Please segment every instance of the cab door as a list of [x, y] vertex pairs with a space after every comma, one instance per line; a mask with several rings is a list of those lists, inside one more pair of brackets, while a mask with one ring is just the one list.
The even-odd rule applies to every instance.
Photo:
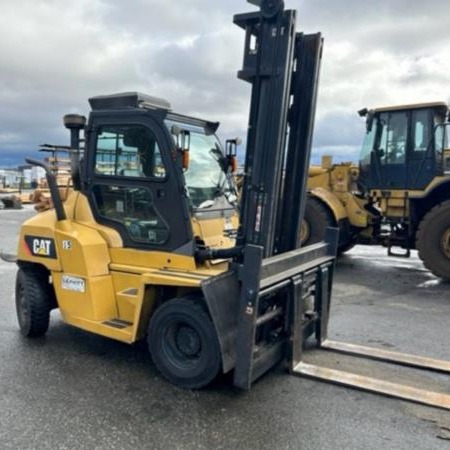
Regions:
[[408, 189], [424, 189], [432, 180], [436, 173], [436, 155], [433, 134], [433, 110], [424, 108], [411, 111], [411, 132], [410, 137], [411, 145], [409, 146], [408, 165]]
[[125, 247], [172, 252], [193, 255], [192, 231], [187, 200], [181, 170], [174, 158], [175, 153], [175, 145], [159, 116], [153, 118], [151, 111], [134, 111], [129, 113], [123, 111], [114, 113], [92, 113], [88, 134], [88, 158], [86, 166], [85, 187], [96, 221], [117, 230], [121, 236]]
[[372, 188], [387, 189], [407, 189], [407, 159], [408, 137], [408, 111], [396, 111], [394, 112], [384, 112], [380, 113], [378, 119], [377, 136], [374, 149], [375, 157], [378, 161], [377, 168], [378, 185]]

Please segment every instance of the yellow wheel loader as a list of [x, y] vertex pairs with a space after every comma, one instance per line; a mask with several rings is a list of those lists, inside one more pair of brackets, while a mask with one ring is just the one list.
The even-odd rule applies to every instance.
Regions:
[[321, 166], [310, 166], [308, 181], [308, 194], [302, 238], [304, 244], [320, 241], [325, 235], [325, 229], [329, 226], [338, 226], [340, 230], [339, 251], [344, 253], [356, 243], [382, 245], [388, 248], [388, 255], [409, 256], [411, 249], [417, 249], [426, 267], [442, 279], [450, 279], [450, 151], [448, 147], [448, 106], [442, 102], [386, 107], [360, 111], [360, 115], [366, 117], [367, 130], [358, 165], [350, 163], [332, 164], [330, 157], [324, 157]]
[[[63, 199], [50, 166], [29, 158], [27, 162], [45, 168], [54, 208], [37, 214], [21, 226], [17, 258], [16, 306], [20, 329], [25, 336], [40, 336], [47, 332], [51, 310], [58, 307], [63, 322], [90, 332], [130, 344], [146, 337], [154, 365], [170, 382], [185, 388], [199, 388], [211, 382], [220, 372], [234, 371], [234, 385], [245, 389], [277, 362], [287, 359], [295, 363], [302, 345], [302, 338], [326, 329], [327, 307], [323, 308], [330, 296], [337, 234], [330, 231], [328, 242], [297, 250], [302, 201], [305, 185], [314, 115], [322, 44], [321, 34], [307, 35], [295, 32], [296, 11], [285, 10], [282, 0], [256, 1], [261, 11], [237, 15], [233, 21], [246, 32], [243, 68], [237, 76], [253, 85], [242, 198], [239, 212], [232, 174], [237, 142], [228, 140], [225, 153], [215, 134], [219, 123], [176, 114], [167, 101], [134, 92], [93, 97], [89, 99], [91, 110], [88, 120], [78, 115], [65, 115], [64, 122], [71, 133], [71, 171], [73, 188]], [[280, 174], [287, 161], [290, 169], [284, 178]]]

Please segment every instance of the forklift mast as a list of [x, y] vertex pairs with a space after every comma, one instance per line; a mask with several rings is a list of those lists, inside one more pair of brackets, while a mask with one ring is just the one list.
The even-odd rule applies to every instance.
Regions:
[[[234, 385], [248, 390], [253, 381], [282, 359], [287, 359], [294, 363], [301, 352], [303, 338], [315, 332], [318, 336], [327, 325], [327, 311], [321, 307], [329, 302], [338, 232], [331, 229], [326, 241], [304, 249], [298, 249], [299, 236], [306, 194], [306, 186], [323, 40], [320, 33], [309, 35], [296, 32], [296, 11], [284, 10], [283, 0], [251, 0], [261, 11], [236, 15], [233, 22], [246, 31], [243, 66], [238, 74], [239, 78], [252, 84], [252, 88], [240, 220], [236, 247], [244, 250], [235, 257], [235, 270], [240, 285], [235, 291], [239, 298], [234, 365]], [[207, 301], [209, 292], [221, 290], [204, 287]]]
[[308, 35], [295, 32], [296, 11], [285, 11], [282, 0], [267, 2], [250, 2], [261, 6], [261, 12], [236, 15], [233, 22], [246, 31], [243, 67], [238, 74], [239, 78], [252, 84], [252, 90], [246, 153], [240, 228], [238, 244], [251, 244], [263, 246], [265, 257], [297, 248], [300, 219], [304, 206], [305, 186], [309, 161], [323, 39], [320, 34]]

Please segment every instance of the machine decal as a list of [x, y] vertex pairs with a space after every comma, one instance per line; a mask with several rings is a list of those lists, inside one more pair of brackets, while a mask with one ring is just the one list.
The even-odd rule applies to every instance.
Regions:
[[56, 259], [56, 255], [55, 244], [54, 239], [50, 238], [45, 238], [34, 236], [25, 235], [24, 237], [25, 245], [30, 254], [34, 256], [48, 258]]
[[63, 240], [62, 242], [62, 246], [63, 250], [71, 250], [72, 248], [72, 242], [69, 240]]
[[70, 291], [79, 292], [84, 293], [86, 289], [86, 284], [84, 279], [82, 278], [67, 275], [63, 275], [61, 285], [62, 289]]

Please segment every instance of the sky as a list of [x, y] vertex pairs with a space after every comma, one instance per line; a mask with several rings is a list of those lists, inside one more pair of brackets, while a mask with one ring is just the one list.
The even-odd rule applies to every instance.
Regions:
[[[242, 63], [244, 32], [232, 23], [233, 14], [257, 9], [243, 0], [207, 0], [79, 0], [71, 2], [60, 0], [2, 0], [0, 19], [0, 168], [21, 164], [25, 155], [35, 156], [40, 143], [68, 145], [69, 136], [61, 122], [65, 113], [89, 114], [87, 99], [92, 96], [127, 91], [138, 91], [170, 100], [175, 111], [221, 122], [220, 137], [225, 138], [239, 136], [245, 138], [251, 85], [237, 79], [236, 74]], [[322, 154], [332, 154], [338, 160], [355, 160], [364, 134], [364, 123], [355, 112], [364, 107], [428, 101], [448, 101], [450, 93], [450, 2], [439, 0], [379, 0], [375, 3], [356, 0], [285, 0], [286, 8], [298, 10], [297, 29], [304, 32], [322, 32], [325, 39], [313, 148], [313, 160], [317, 161]]]

